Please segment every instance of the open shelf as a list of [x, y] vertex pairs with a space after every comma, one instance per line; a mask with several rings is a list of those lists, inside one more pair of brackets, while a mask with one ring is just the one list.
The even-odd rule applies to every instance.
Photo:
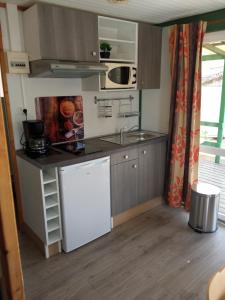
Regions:
[[116, 39], [104, 37], [99, 37], [100, 42], [101, 41], [104, 41], [116, 43], [120, 43], [131, 44], [135, 44], [135, 41], [126, 40]]
[[44, 186], [44, 195], [45, 197], [51, 195], [56, 194], [58, 193], [56, 181], [54, 182], [46, 183]]
[[58, 196], [57, 194], [53, 194], [45, 197], [45, 201], [46, 209], [56, 206], [58, 206]]
[[[110, 42], [109, 44], [111, 45], [112, 49], [110, 55], [110, 60], [119, 61], [133, 61], [134, 63], [136, 56], [136, 45], [133, 43], [125, 44], [127, 43], [121, 42]], [[100, 45], [102, 41], [99, 41], [99, 48], [100, 46]]]
[[54, 243], [60, 240], [61, 238], [61, 233], [59, 229], [57, 229], [53, 231], [48, 233], [48, 243], [49, 245]]
[[136, 61], [132, 60], [124, 59], [110, 58], [108, 59], [104, 58], [100, 58], [100, 61], [105, 62], [122, 62], [129, 63], [133, 63]]
[[60, 226], [59, 219], [57, 218], [50, 220], [47, 222], [47, 231], [50, 232], [54, 231], [60, 228]]
[[46, 184], [53, 182], [57, 181], [56, 180], [56, 172], [54, 168], [52, 169], [48, 169], [47, 171], [45, 170], [42, 171], [43, 177], [43, 183]]
[[46, 217], [47, 221], [54, 219], [59, 217], [59, 214], [58, 207], [50, 207], [52, 208], [48, 208], [46, 211]]
[[53, 182], [57, 181], [55, 180], [57, 179], [50, 177], [52, 176], [46, 176], [46, 177], [43, 183], [46, 184]]
[[111, 59], [99, 59], [102, 61], [126, 62], [131, 63], [136, 63], [137, 59], [137, 23], [129, 21], [115, 19], [113, 18], [99, 16], [98, 21], [99, 44], [99, 48], [102, 42], [106, 42], [110, 44], [112, 48], [111, 53]]
[[98, 21], [99, 28], [98, 26], [99, 32], [99, 37], [103, 37], [106, 39], [120, 40], [124, 40], [134, 42], [136, 42], [137, 27], [137, 23], [129, 21], [122, 20], [108, 17], [105, 17], [99, 16], [99, 23]]

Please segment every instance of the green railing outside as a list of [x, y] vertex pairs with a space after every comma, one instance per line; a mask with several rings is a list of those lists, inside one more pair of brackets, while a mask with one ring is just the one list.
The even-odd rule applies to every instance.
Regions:
[[[223, 140], [224, 129], [225, 113], [225, 57], [224, 57], [221, 55], [206, 55], [208, 56], [203, 56], [202, 59], [203, 61], [219, 59], [223, 59], [224, 61], [223, 80], [222, 85], [221, 100], [220, 109], [219, 122], [213, 122], [201, 121], [201, 125], [211, 127], [218, 128], [217, 137], [216, 136], [216, 141], [215, 143], [213, 142], [206, 141], [202, 144], [204, 145], [211, 146], [219, 148], [221, 148], [221, 147]], [[218, 155], [216, 155], [215, 159], [215, 163], [220, 163], [220, 156]]]
[[211, 55], [206, 55], [202, 56], [202, 61], [217, 60], [221, 59], [225, 59], [225, 56], [217, 54], [213, 54]]

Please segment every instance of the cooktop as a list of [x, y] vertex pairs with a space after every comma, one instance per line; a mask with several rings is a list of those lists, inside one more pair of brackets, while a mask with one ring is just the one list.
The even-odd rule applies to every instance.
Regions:
[[68, 152], [77, 155], [84, 155], [91, 154], [99, 152], [102, 152], [102, 149], [99, 147], [95, 145], [88, 143], [84, 141], [75, 141], [71, 142], [67, 142], [55, 145], [52, 147], [66, 152]]

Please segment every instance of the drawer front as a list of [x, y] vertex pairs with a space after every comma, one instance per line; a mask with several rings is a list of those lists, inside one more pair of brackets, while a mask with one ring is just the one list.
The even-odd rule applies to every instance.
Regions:
[[111, 155], [111, 165], [113, 165], [128, 161], [138, 158], [138, 149], [136, 148], [133, 149], [125, 150]]

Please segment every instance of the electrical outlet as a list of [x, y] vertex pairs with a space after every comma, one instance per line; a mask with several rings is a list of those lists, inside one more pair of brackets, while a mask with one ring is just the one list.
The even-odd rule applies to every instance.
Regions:
[[25, 116], [26, 120], [27, 118], [28, 111], [24, 106], [23, 108], [21, 105], [20, 110], [23, 116]]
[[19, 106], [18, 109], [18, 113], [24, 114], [23, 113], [24, 106], [23, 108], [23, 106]]
[[25, 108], [24, 107], [23, 112], [26, 116], [27, 114], [27, 109]]

